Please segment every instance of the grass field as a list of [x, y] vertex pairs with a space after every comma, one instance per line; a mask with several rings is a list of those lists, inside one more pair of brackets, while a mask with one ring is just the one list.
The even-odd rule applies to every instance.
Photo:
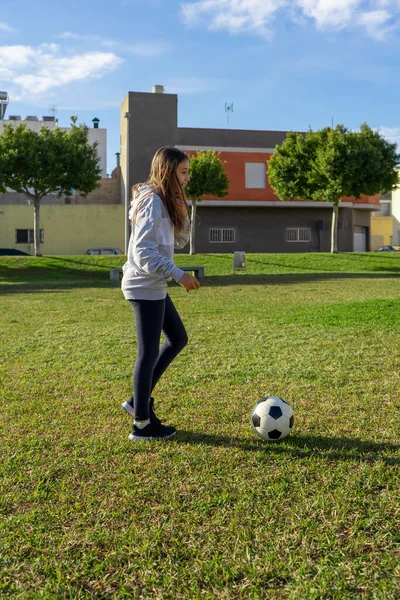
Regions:
[[[48, 599], [234, 600], [238, 599], [327, 600], [359, 599], [392, 600], [400, 599], [400, 254], [370, 254], [247, 255], [247, 273], [232, 275], [232, 255], [177, 255], [177, 264], [205, 264], [206, 277], [200, 290], [189, 294], [173, 283], [169, 291], [187, 327], [190, 341], [154, 391], [156, 413], [178, 428], [178, 436], [170, 441], [133, 443], [128, 440], [132, 420], [119, 406], [129, 396], [136, 349], [133, 313], [116, 283], [109, 280], [108, 269], [122, 264], [122, 257], [0, 257], [0, 444], [0, 598]], [[266, 394], [280, 395], [291, 403], [296, 415], [293, 434], [281, 442], [262, 442], [250, 428], [250, 413], [256, 401]]]

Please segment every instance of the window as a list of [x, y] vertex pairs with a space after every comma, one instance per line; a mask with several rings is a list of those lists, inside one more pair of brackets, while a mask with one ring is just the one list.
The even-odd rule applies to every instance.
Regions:
[[209, 243], [235, 243], [235, 229], [231, 228], [213, 228], [209, 230]]
[[266, 163], [245, 163], [245, 189], [266, 189], [266, 171], [267, 167]]
[[[34, 243], [34, 230], [32, 229], [16, 229], [16, 243], [27, 243], [29, 244]], [[40, 243], [44, 243], [44, 230], [40, 228]]]
[[286, 228], [286, 242], [311, 242], [311, 228]]

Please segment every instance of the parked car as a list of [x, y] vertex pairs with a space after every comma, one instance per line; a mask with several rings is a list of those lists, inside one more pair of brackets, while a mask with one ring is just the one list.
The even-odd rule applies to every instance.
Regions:
[[105, 247], [103, 248], [91, 248], [86, 251], [86, 255], [120, 255], [124, 253], [118, 248], [106, 247]]
[[9, 248], [0, 248], [0, 255], [5, 256], [30, 256], [30, 254], [17, 249]]
[[396, 252], [396, 249], [392, 246], [381, 246], [375, 251], [378, 252]]

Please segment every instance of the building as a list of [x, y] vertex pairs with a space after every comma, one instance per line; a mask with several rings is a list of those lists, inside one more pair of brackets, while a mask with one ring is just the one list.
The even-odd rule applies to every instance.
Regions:
[[[107, 130], [99, 127], [99, 119], [94, 118], [88, 132], [89, 143], [96, 143], [102, 177], [99, 183], [100, 187], [84, 198], [74, 189], [70, 196], [59, 198], [55, 195], [44, 196], [41, 201], [40, 222], [42, 253], [49, 255], [60, 255], [83, 254], [90, 247], [123, 247], [124, 215], [121, 197], [120, 168], [114, 169], [112, 176], [107, 177]], [[14, 248], [30, 254], [34, 254], [33, 235], [33, 209], [25, 195], [10, 191], [0, 196], [0, 248]], [[0, 134], [8, 123], [15, 124], [24, 123], [27, 128], [37, 131], [43, 126], [53, 129], [58, 126], [55, 116], [44, 116], [40, 119], [36, 116], [28, 116], [23, 119], [17, 115], [5, 116], [7, 104], [6, 93], [0, 91]], [[70, 128], [61, 128], [67, 131]]]
[[[174, 94], [165, 94], [162, 86], [154, 86], [153, 93], [129, 92], [121, 105], [121, 145], [122, 193], [128, 203], [131, 186], [147, 178], [152, 157], [157, 149], [164, 145], [174, 145], [192, 156], [196, 151], [212, 149], [219, 152], [230, 183], [229, 195], [221, 199], [206, 196], [197, 208], [199, 221], [196, 225], [196, 252], [231, 252], [238, 250], [253, 252], [289, 252], [330, 251], [332, 205], [324, 202], [293, 201], [283, 202], [276, 197], [268, 182], [267, 163], [276, 145], [283, 142], [287, 132], [216, 129], [178, 128], [178, 97]], [[339, 208], [338, 251], [365, 251], [370, 249], [370, 215], [379, 205], [379, 196], [363, 196], [359, 201], [354, 198], [343, 199]]]
[[[379, 210], [374, 211], [371, 216], [371, 250], [374, 251], [381, 246], [396, 244], [400, 244], [400, 230], [399, 226], [400, 210], [400, 194], [393, 192], [381, 195], [380, 200], [380, 205]], [[393, 213], [397, 213], [397, 221]], [[398, 201], [394, 202], [397, 195]]]
[[[18, 125], [22, 122], [29, 129], [39, 132], [42, 126], [44, 126], [51, 130], [58, 126], [57, 119], [53, 116], [43, 116], [41, 120], [36, 116], [27, 116], [24, 118], [18, 115], [10, 115], [6, 120], [3, 114], [3, 119], [0, 119], [0, 132], [1, 134], [6, 124], [11, 124]], [[99, 165], [102, 173], [102, 177], [107, 177], [107, 166], [106, 162], [107, 150], [107, 130], [104, 128], [99, 128], [99, 119], [95, 118], [93, 120], [93, 127], [88, 129], [88, 140], [90, 144], [97, 143], [97, 152], [100, 160]], [[70, 128], [59, 128], [65, 131], [69, 131]]]
[[392, 212], [393, 232], [393, 242], [392, 240], [393, 245], [400, 246], [400, 187], [399, 187], [391, 193], [391, 208]]
[[[114, 247], [125, 248], [130, 233], [126, 207], [130, 204], [130, 190], [134, 184], [147, 179], [153, 154], [158, 148], [165, 145], [177, 146], [191, 156], [201, 149], [219, 151], [230, 183], [229, 194], [224, 199], [206, 197], [198, 204], [196, 230], [196, 252], [229, 253], [238, 250], [250, 252], [289, 252], [330, 251], [332, 206], [328, 203], [303, 201], [282, 202], [275, 195], [268, 181], [267, 162], [276, 145], [283, 142], [287, 132], [219, 129], [183, 128], [178, 126], [178, 97], [174, 94], [165, 94], [162, 86], [154, 86], [152, 93], [129, 92], [122, 102], [120, 116], [121, 146], [116, 168], [111, 178], [106, 177], [106, 129], [100, 129], [98, 119], [93, 119], [93, 127], [89, 129], [89, 141], [97, 141], [103, 174], [99, 188], [84, 198], [77, 193], [65, 198], [49, 196], [43, 198], [40, 211], [41, 245], [43, 253], [49, 255], [83, 254], [88, 247]], [[365, 251], [371, 249], [371, 212], [379, 209], [379, 196], [357, 199], [347, 198], [340, 204], [338, 232], [338, 251]], [[0, 195], [0, 248], [15, 248], [33, 254], [33, 210], [25, 196], [14, 192]], [[32, 116], [21, 119], [16, 115], [5, 118], [4, 92], [0, 92], [0, 133], [6, 122], [25, 122], [26, 126], [38, 130], [42, 126], [53, 128], [58, 125], [53, 116], [39, 118]]]
[[372, 213], [371, 222], [371, 250], [375, 250], [382, 245], [392, 245], [400, 248], [400, 187], [397, 187], [394, 191], [381, 195], [379, 210]]

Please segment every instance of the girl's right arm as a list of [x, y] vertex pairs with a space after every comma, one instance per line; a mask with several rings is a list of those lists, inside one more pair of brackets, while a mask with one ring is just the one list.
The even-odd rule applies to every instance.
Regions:
[[[135, 261], [142, 270], [150, 275], [155, 274], [160, 275], [167, 278], [171, 277], [178, 283], [184, 274], [184, 271], [175, 266], [173, 261], [169, 260], [159, 252], [160, 235], [166, 235], [163, 229], [162, 218], [162, 213], [160, 204], [154, 201], [152, 194], [142, 202], [136, 215], [134, 243], [133, 250]], [[175, 240], [166, 238], [161, 240], [165, 245], [169, 245], [173, 246]]]

